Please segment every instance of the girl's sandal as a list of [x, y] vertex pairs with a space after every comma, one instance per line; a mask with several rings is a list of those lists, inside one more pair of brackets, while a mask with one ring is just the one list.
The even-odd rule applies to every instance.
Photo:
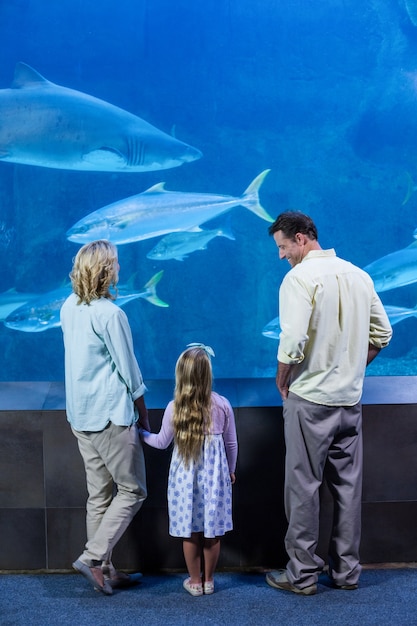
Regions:
[[205, 595], [209, 595], [214, 593], [214, 580], [210, 581], [204, 582], [204, 593]]
[[194, 584], [190, 582], [190, 578], [186, 578], [188, 579], [184, 580], [183, 585], [184, 589], [188, 592], [193, 596], [202, 596], [203, 594], [203, 587], [202, 583], [198, 583]]

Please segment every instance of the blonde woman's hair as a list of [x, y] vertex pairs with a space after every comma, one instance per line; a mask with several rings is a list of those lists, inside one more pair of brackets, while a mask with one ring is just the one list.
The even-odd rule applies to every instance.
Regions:
[[117, 262], [118, 262], [117, 249], [112, 243], [106, 240], [97, 240], [83, 246], [76, 255], [70, 276], [73, 290], [78, 297], [78, 304], [84, 303], [89, 304], [94, 300], [102, 297], [114, 300], [116, 296], [110, 293], [110, 286], [115, 287], [118, 279]]
[[174, 440], [179, 454], [182, 458], [187, 468], [191, 460], [197, 461], [201, 453], [205, 434], [210, 432], [211, 426], [212, 369], [210, 359], [206, 351], [198, 346], [185, 350], [180, 356], [176, 364], [176, 383], [174, 397], [173, 423], [174, 431]]

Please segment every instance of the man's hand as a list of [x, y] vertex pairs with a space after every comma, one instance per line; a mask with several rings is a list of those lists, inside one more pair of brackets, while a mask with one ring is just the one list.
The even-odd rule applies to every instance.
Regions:
[[287, 400], [289, 390], [290, 378], [290, 373], [292, 365], [281, 363], [283, 362], [278, 362], [278, 365], [276, 377], [276, 385], [283, 401]]
[[145, 403], [144, 396], [142, 396], [133, 401], [138, 411], [139, 415], [139, 419], [137, 423], [139, 427], [143, 428], [144, 430], [151, 431], [150, 427], [147, 408]]
[[141, 428], [149, 432], [151, 431], [148, 415], [146, 412], [146, 415], [140, 415], [137, 425]]

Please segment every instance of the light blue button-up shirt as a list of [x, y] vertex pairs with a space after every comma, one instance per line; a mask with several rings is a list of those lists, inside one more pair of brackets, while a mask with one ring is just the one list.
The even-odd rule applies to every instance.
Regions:
[[134, 354], [133, 343], [130, 327], [125, 312], [107, 298], [94, 299], [90, 304], [77, 304], [77, 295], [71, 294], [67, 299], [61, 309], [61, 321], [64, 339], [65, 353], [65, 378], [67, 419], [75, 430], [96, 432], [104, 429], [110, 421], [116, 425], [128, 426], [136, 422], [137, 416], [133, 401], [143, 395], [146, 389]]

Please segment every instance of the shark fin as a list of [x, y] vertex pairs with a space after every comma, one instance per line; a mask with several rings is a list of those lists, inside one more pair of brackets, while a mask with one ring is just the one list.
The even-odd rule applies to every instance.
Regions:
[[274, 222], [274, 220], [265, 210], [260, 203], [258, 193], [261, 186], [266, 176], [270, 172], [270, 168], [260, 173], [247, 188], [241, 197], [242, 205], [266, 221], [270, 222]]
[[41, 84], [52, 84], [48, 80], [44, 78], [41, 74], [28, 65], [22, 62], [18, 62], [15, 67], [14, 79], [11, 88], [14, 89], [18, 89], [27, 87], [35, 83], [38, 87], [40, 83]]
[[164, 187], [165, 186], [165, 182], [161, 182], [152, 186], [142, 193], [167, 192]]

